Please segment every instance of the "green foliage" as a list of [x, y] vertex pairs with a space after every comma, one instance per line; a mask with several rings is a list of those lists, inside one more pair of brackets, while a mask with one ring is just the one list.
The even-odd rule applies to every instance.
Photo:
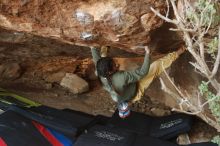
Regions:
[[220, 123], [220, 96], [217, 96], [210, 91], [209, 90], [208, 86], [208, 82], [202, 81], [203, 82], [199, 85], [198, 89], [199, 87], [200, 94], [204, 96], [207, 99], [205, 100], [210, 100], [209, 104], [209, 108], [214, 116], [215, 116], [218, 122]]
[[196, 20], [199, 20], [201, 26], [209, 26], [209, 25], [211, 21], [212, 25], [217, 25], [220, 21], [220, 15], [218, 15], [218, 5], [214, 2], [211, 0], [209, 3], [209, 0], [197, 0], [199, 1], [195, 2], [195, 6], [194, 10], [192, 9], [187, 10], [186, 13], [187, 18], [193, 22], [194, 23], [196, 23]]
[[209, 91], [208, 88], [208, 83], [204, 81], [202, 81], [202, 83], [198, 86], [200, 87], [198, 87], [201, 95], [203, 95], [207, 92]]
[[215, 136], [212, 140], [212, 142], [218, 144], [220, 146], [220, 136], [218, 135], [219, 136]]
[[216, 53], [218, 49], [218, 39], [216, 36], [209, 44], [208, 42], [207, 48], [208, 46], [207, 53], [211, 55], [213, 59], [217, 59], [216, 58], [215, 52]]

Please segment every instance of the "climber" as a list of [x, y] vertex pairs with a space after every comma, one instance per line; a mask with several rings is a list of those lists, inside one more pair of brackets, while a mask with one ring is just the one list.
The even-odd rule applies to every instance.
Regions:
[[92, 56], [96, 67], [97, 74], [100, 78], [103, 85], [103, 88], [109, 92], [113, 100], [118, 103], [118, 108], [120, 118], [125, 118], [129, 116], [130, 112], [129, 107], [129, 103], [133, 103], [141, 99], [144, 94], [144, 90], [148, 87], [155, 77], [159, 76], [163, 71], [165, 69], [169, 67], [178, 57], [181, 54], [186, 50], [183, 46], [175, 52], [169, 54], [155, 61], [150, 65], [150, 52], [149, 48], [145, 45], [145, 54], [144, 61], [141, 67], [135, 70], [131, 71], [119, 71], [119, 69], [116, 61], [109, 57], [106, 57], [107, 48], [101, 48], [101, 57], [95, 47], [91, 47]]

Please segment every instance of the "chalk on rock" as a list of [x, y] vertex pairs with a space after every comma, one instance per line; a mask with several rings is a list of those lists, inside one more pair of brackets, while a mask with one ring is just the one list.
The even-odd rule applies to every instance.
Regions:
[[74, 13], [74, 15], [76, 18], [80, 23], [80, 24], [85, 25], [90, 25], [94, 23], [94, 17], [90, 14], [89, 13], [78, 10]]
[[80, 38], [84, 40], [93, 40], [94, 38], [93, 34], [89, 32], [82, 32]]

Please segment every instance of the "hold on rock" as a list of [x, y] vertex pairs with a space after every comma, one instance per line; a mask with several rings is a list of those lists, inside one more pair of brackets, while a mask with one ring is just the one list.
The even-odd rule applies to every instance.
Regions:
[[86, 25], [90, 25], [94, 23], [94, 18], [91, 14], [81, 11], [77, 10], [75, 13], [75, 15], [76, 19], [81, 23], [79, 24]]

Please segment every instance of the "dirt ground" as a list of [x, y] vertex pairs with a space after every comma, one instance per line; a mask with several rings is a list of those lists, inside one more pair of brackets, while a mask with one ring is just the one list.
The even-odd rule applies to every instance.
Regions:
[[[112, 101], [108, 93], [103, 90], [99, 81], [97, 80], [87, 80], [90, 88], [88, 92], [79, 95], [75, 95], [67, 90], [56, 83], [50, 83], [46, 82], [41, 74], [37, 72], [33, 73], [34, 72], [33, 67], [43, 60], [43, 63], [52, 58], [56, 61], [57, 59], [62, 58], [66, 58], [67, 62], [73, 59], [80, 59], [91, 58], [90, 49], [88, 48], [69, 45], [58, 42], [55, 40], [46, 40], [35, 36], [31, 38], [33, 39], [28, 39], [21, 43], [16, 43], [0, 42], [0, 65], [13, 62], [19, 63], [22, 69], [21, 74], [18, 78], [12, 80], [10, 79], [1, 79], [0, 86], [1, 87], [18, 94], [40, 103], [46, 105], [60, 109], [67, 108], [84, 112], [95, 115], [102, 114], [100, 115], [111, 116], [116, 108], [116, 104]], [[149, 97], [145, 95], [140, 102], [136, 103], [132, 106], [132, 110], [144, 113], [148, 115], [157, 116], [169, 115], [171, 112], [169, 108], [155, 100], [151, 101]], [[192, 142], [197, 142], [210, 140], [209, 139], [217, 132], [206, 124], [199, 120], [196, 120], [196, 123], [193, 129], [189, 134]], [[136, 57], [137, 55], [125, 52], [125, 51], [112, 49], [110, 52], [110, 56], [121, 57]], [[50, 65], [56, 68], [56, 63], [51, 63]], [[43, 72], [43, 69], [38, 72]], [[71, 65], [71, 63], [67, 65]]]

